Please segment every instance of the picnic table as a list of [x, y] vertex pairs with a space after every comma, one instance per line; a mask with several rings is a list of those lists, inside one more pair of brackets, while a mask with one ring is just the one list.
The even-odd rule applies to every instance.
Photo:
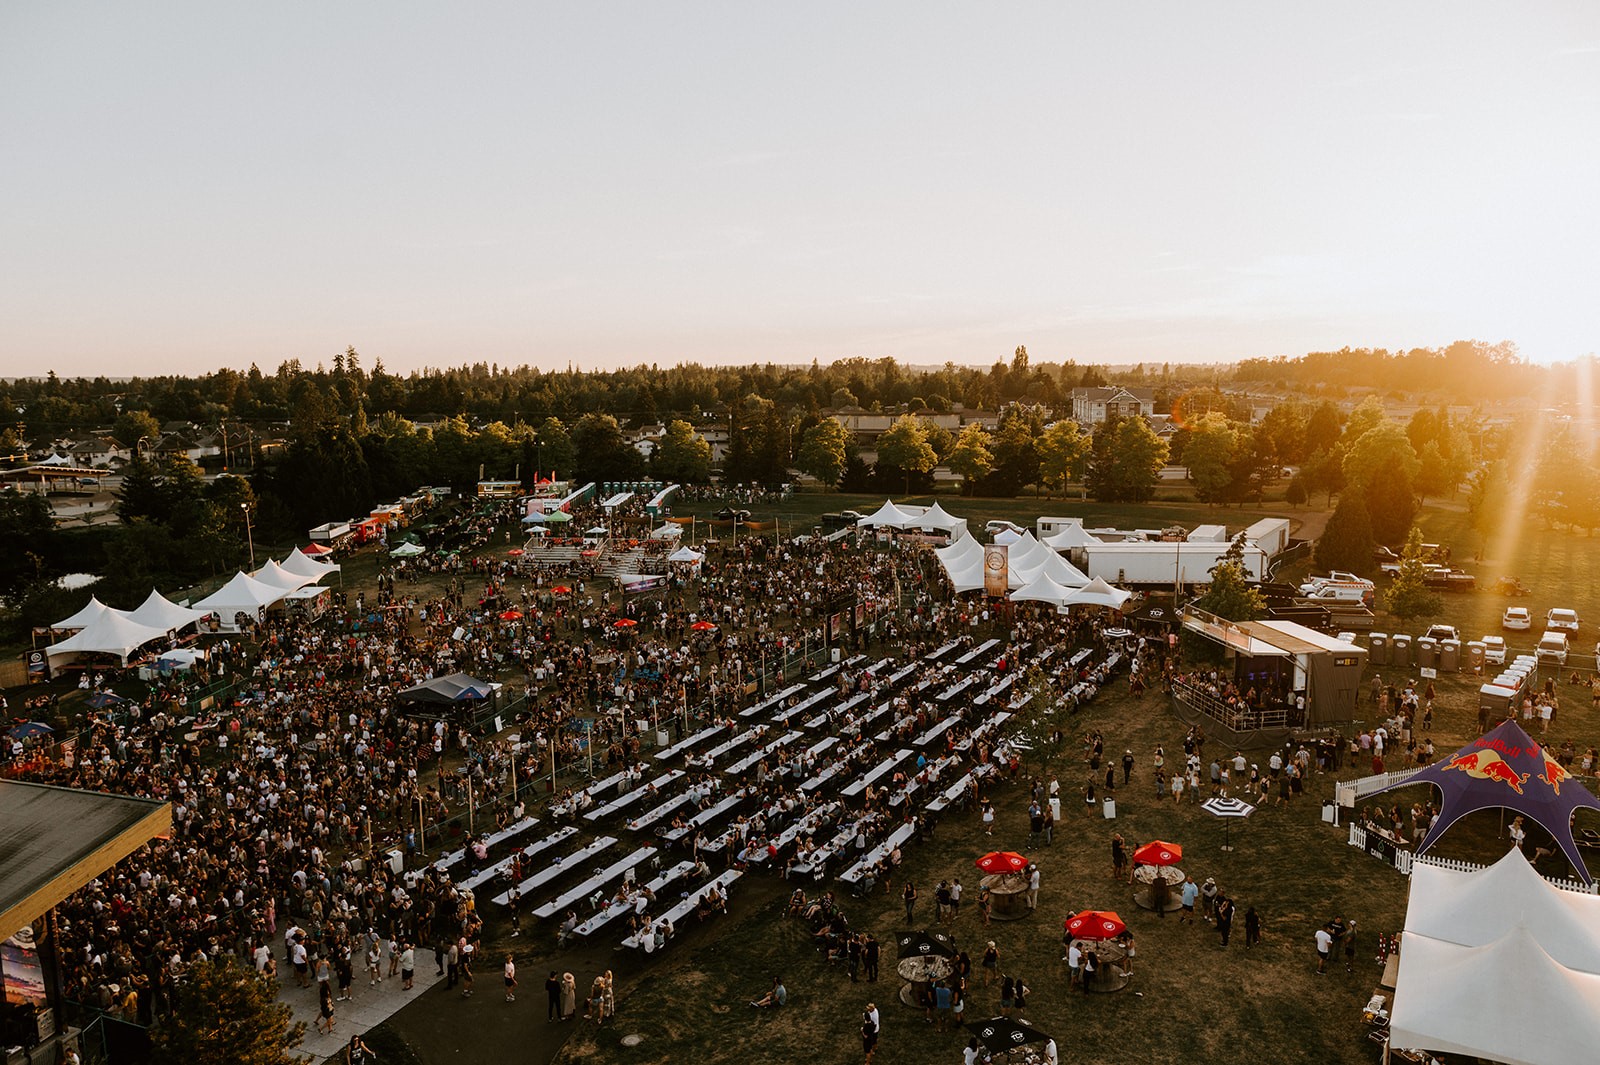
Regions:
[[960, 637], [949, 641], [926, 656], [924, 660], [928, 662], [937, 662], [946, 655], [957, 648], [961, 642]]
[[669, 799], [626, 824], [628, 829], [634, 831], [642, 831], [649, 828], [691, 800], [691, 795], [687, 791]]
[[915, 832], [915, 825], [908, 823], [902, 823], [888, 836], [874, 847], [870, 848], [855, 862], [840, 875], [841, 882], [854, 886], [858, 885], [878, 862], [885, 860], [894, 848], [901, 846], [910, 841]]
[[[524, 897], [546, 884], [570, 872], [581, 863], [606, 851], [619, 841], [613, 837], [603, 835], [579, 850], [563, 857], [556, 857], [551, 864], [517, 885], [518, 893]], [[493, 901], [500, 905], [507, 905], [510, 895], [509, 890], [494, 897]]]
[[771, 729], [765, 725], [756, 725], [746, 731], [738, 734], [709, 750], [698, 760], [691, 758], [689, 764], [704, 768], [710, 768], [717, 758], [754, 739], [758, 739]]
[[752, 717], [767, 711], [779, 705], [785, 700], [806, 690], [806, 683], [796, 683], [739, 712], [739, 716], [747, 718]]
[[671, 746], [656, 752], [655, 756], [656, 760], [666, 760], [690, 750], [701, 743], [724, 730], [727, 726], [720, 724], [715, 724], [701, 730], [679, 741]]
[[698, 812], [686, 822], [685, 826], [680, 828], [672, 828], [660, 833], [663, 838], [671, 842], [676, 842], [695, 829], [703, 826], [730, 812], [742, 802], [749, 794], [747, 790], [741, 789], [728, 795], [712, 806]]
[[[625, 913], [639, 908], [637, 903], [613, 904], [608, 901], [602, 904], [602, 908], [574, 928], [573, 935], [580, 937], [586, 937]], [[672, 884], [685, 877], [693, 870], [695, 863], [685, 860], [662, 872], [644, 886], [651, 894], [658, 894]]]
[[1000, 644], [1002, 642], [997, 638], [991, 638], [968, 652], [955, 661], [958, 666], [970, 666]]
[[557, 816], [569, 816], [576, 811], [576, 802], [583, 797], [595, 798], [612, 788], [622, 786], [628, 774], [627, 769], [616, 773], [602, 780], [594, 782], [573, 795], [567, 802], [553, 803], [550, 807], [551, 813]]
[[742, 776], [762, 760], [803, 736], [800, 731], [790, 731], [728, 767], [726, 771], [731, 776]]
[[949, 786], [925, 807], [929, 813], [941, 813], [952, 803], [958, 800], [975, 783], [994, 773], [996, 769], [992, 763], [985, 763], [977, 766], [971, 771]]
[[[715, 886], [726, 899], [732, 885], [742, 874], [741, 870], [730, 869], [720, 875], [711, 882], [692, 892], [685, 893], [683, 900], [669, 910], [663, 915], [675, 927], [695, 909], [708, 890]], [[638, 948], [642, 943], [636, 934], [623, 939], [623, 947]]]
[[902, 748], [845, 788], [842, 794], [847, 798], [855, 798], [861, 795], [865, 789], [893, 770], [898, 764], [911, 756], [912, 751]]
[[555, 898], [533, 910], [534, 916], [543, 919], [551, 917], [587, 897], [593, 892], [620, 876], [624, 876], [640, 863], [658, 854], [656, 848], [647, 844], [604, 869], [599, 871]]
[[594, 822], [619, 812], [653, 791], [657, 792], [686, 775], [683, 770], [673, 770], [658, 777], [653, 781], [640, 786], [605, 805], [589, 811], [584, 815], [585, 819]]
[[797, 874], [817, 876], [832, 856], [848, 847], [857, 834], [856, 822], [841, 826], [841, 830], [833, 838], [823, 845], [818, 847], [804, 860], [795, 862], [794, 870]]
[[530, 858], [550, 848], [576, 834], [577, 830], [574, 826], [565, 826], [559, 830], [521, 850], [505, 857], [486, 868], [470, 876], [459, 885], [463, 890], [476, 891], [484, 885], [489, 883], [511, 866], [517, 854], [521, 853], [524, 859]]
[[974, 743], [995, 730], [1014, 715], [1010, 710], [1000, 710], [974, 728], [971, 734], [956, 743], [954, 749], [961, 752], [965, 752], [971, 749]]
[[912, 741], [915, 746], [926, 746], [938, 739], [960, 721], [959, 716], [952, 715], [946, 717], [926, 730]]
[[[484, 838], [483, 842], [487, 847], [492, 848], [517, 836], [537, 825], [540, 820], [528, 815], [515, 823]], [[465, 859], [470, 852], [470, 844], [441, 858], [434, 863], [435, 868], [448, 872], [452, 867]]]

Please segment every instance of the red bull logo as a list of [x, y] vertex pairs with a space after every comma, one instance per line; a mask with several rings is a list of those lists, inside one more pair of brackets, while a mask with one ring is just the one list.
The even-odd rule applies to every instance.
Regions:
[[1494, 780], [1505, 784], [1518, 794], [1522, 794], [1522, 785], [1528, 781], [1530, 775], [1517, 773], [1498, 751], [1482, 749], [1454, 757], [1446, 764], [1445, 769], [1457, 769], [1476, 779]]
[[1561, 783], [1570, 778], [1571, 773], [1546, 753], [1541, 752], [1544, 768], [1544, 772], [1539, 778], [1551, 787], [1552, 791], [1559, 797]]

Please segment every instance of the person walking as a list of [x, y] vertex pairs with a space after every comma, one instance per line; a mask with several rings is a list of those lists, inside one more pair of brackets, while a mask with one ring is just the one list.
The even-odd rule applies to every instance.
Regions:
[[870, 1065], [878, 1042], [879, 1030], [873, 1019], [874, 1009], [870, 1003], [867, 1011], [864, 1015], [860, 1031], [862, 1039], [865, 1065]]
[[319, 983], [319, 1014], [314, 1025], [317, 1029], [331, 1035], [334, 1028], [334, 993], [331, 983], [324, 980]]

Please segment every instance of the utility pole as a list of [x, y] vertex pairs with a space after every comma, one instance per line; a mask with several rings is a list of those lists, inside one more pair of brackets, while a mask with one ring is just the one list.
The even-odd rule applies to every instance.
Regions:
[[249, 549], [250, 567], [253, 571], [255, 568], [255, 557], [253, 547], [253, 533], [250, 512], [250, 507], [248, 503], [241, 503], [241, 508], [243, 512], [247, 530], [247, 541]]

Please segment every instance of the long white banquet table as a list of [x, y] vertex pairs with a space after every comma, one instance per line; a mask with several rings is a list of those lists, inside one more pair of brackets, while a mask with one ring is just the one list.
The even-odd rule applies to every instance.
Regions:
[[657, 854], [657, 848], [645, 845], [606, 868], [592, 875], [581, 883], [569, 889], [561, 895], [534, 909], [532, 914], [541, 919], [551, 917], [588, 896], [595, 891], [631, 870], [640, 863]]
[[913, 753], [908, 749], [900, 749], [894, 754], [888, 757], [876, 767], [843, 789], [843, 796], [853, 799], [861, 795], [869, 785], [875, 784], [878, 780], [891, 772], [896, 766], [910, 757]]
[[[475, 891], [495, 878], [511, 866], [518, 852], [514, 852], [463, 881], [459, 886], [464, 890]], [[576, 834], [577, 830], [574, 826], [565, 826], [557, 831], [523, 848], [520, 853], [525, 860], [532, 858]]]
[[667, 760], [685, 752], [723, 731], [727, 727], [722, 724], [715, 724], [701, 730], [679, 741], [671, 746], [656, 752], [655, 756], [656, 760]]
[[[571, 871], [576, 866], [616, 845], [619, 840], [609, 836], [602, 836], [572, 854], [556, 858], [551, 864], [523, 881], [517, 888], [520, 894], [525, 897], [542, 886]], [[509, 890], [494, 897], [493, 901], [500, 905], [507, 905], [510, 895]]]
[[[581, 937], [586, 937], [622, 915], [639, 908], [638, 904], [618, 904], [602, 904], [601, 909], [574, 928], [574, 935]], [[687, 876], [695, 868], [692, 861], [684, 860], [661, 873], [644, 886], [653, 895], [658, 895], [664, 889]]]
[[[528, 816], [513, 824], [484, 838], [485, 845], [491, 849], [527, 831], [539, 823], [539, 818]], [[447, 871], [467, 857], [470, 848], [464, 847], [441, 858], [434, 863], [436, 868], [442, 871]]]
[[589, 811], [584, 815], [585, 819], [593, 822], [620, 812], [645, 796], [659, 791], [686, 775], [683, 770], [672, 770], [647, 783], [643, 784], [609, 803]]

